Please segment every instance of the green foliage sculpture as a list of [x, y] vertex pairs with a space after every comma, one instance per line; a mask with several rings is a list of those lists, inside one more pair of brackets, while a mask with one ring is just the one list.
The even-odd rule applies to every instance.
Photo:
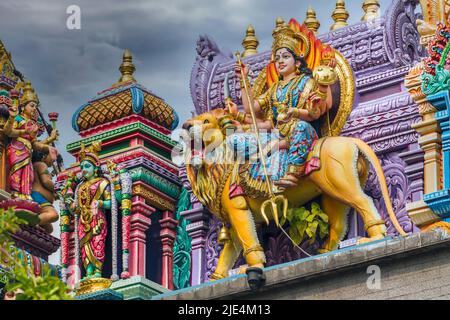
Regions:
[[[329, 231], [328, 217], [321, 209], [317, 203], [313, 202], [311, 205], [311, 210], [308, 210], [304, 207], [288, 209], [286, 220], [289, 222], [289, 227], [288, 232], [293, 241], [298, 245], [308, 238], [309, 244], [314, 244], [318, 239], [323, 240], [328, 235]], [[286, 222], [284, 219], [280, 222], [283, 224]]]
[[175, 217], [179, 222], [177, 228], [177, 233], [174, 245], [173, 258], [173, 280], [175, 289], [181, 289], [189, 286], [191, 259], [190, 255], [191, 249], [191, 239], [187, 233], [186, 228], [188, 221], [181, 216], [181, 212], [192, 208], [189, 196], [189, 194], [185, 188], [183, 188], [178, 201]]

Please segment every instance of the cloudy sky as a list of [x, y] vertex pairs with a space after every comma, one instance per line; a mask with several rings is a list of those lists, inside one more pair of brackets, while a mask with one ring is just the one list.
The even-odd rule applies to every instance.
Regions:
[[[335, 0], [139, 0], [122, 1], [104, 0], [38, 0], [0, 0], [0, 38], [11, 53], [16, 67], [31, 81], [39, 96], [44, 114], [54, 110], [61, 114], [58, 126], [60, 133], [59, 149], [63, 156], [67, 167], [74, 160], [65, 150], [65, 145], [76, 140], [78, 136], [71, 126], [71, 118], [74, 111], [99, 92], [117, 81], [120, 75], [118, 70], [124, 49], [128, 48], [132, 51], [136, 67], [135, 78], [142, 84], [167, 101], [178, 112], [181, 122], [188, 118], [193, 107], [189, 91], [189, 79], [196, 53], [196, 42], [200, 34], [209, 34], [223, 50], [234, 52], [242, 49], [241, 44], [248, 24], [253, 24], [260, 42], [259, 51], [268, 50], [272, 42], [271, 34], [276, 17], [280, 16], [287, 20], [293, 17], [303, 22], [308, 5], [312, 4], [322, 25], [318, 33], [326, 32], [332, 23], [331, 13], [335, 5]], [[78, 5], [81, 10], [81, 30], [69, 30], [66, 26], [67, 15], [66, 10], [69, 5]], [[361, 7], [363, 0], [346, 0], [346, 5], [350, 14], [349, 23], [357, 23], [363, 15]], [[382, 13], [391, 4], [391, 0], [380, 0]], [[49, 259], [53, 263], [59, 263], [58, 251]], [[59, 237], [59, 227], [56, 221], [54, 235]]]
[[[195, 47], [198, 36], [205, 33], [211, 35], [221, 48], [232, 51], [239, 50], [248, 24], [253, 24], [260, 42], [259, 51], [270, 48], [272, 31], [276, 17], [281, 16], [286, 20], [293, 17], [300, 21], [304, 20], [307, 7], [312, 3], [322, 25], [318, 32], [326, 32], [333, 21], [330, 16], [335, 4], [334, 0], [133, 0], [129, 1], [93, 0], [0, 0], [0, 38], [12, 54], [15, 65], [32, 83], [38, 92], [44, 113], [56, 111], [61, 114], [58, 126], [61, 134], [59, 145], [67, 166], [74, 159], [64, 151], [65, 144], [76, 140], [77, 136], [71, 126], [71, 116], [78, 107], [118, 80], [121, 57], [125, 47], [132, 51], [136, 68], [135, 78], [142, 84], [167, 101], [179, 114], [181, 121], [187, 119], [193, 107], [189, 91], [190, 72], [195, 59]], [[69, 5], [78, 5], [81, 10], [81, 30], [69, 30], [66, 26], [67, 15], [66, 10]], [[363, 0], [347, 0], [346, 4], [350, 14], [349, 23], [357, 23], [363, 15], [361, 5]], [[380, 0], [382, 13], [392, 1]]]

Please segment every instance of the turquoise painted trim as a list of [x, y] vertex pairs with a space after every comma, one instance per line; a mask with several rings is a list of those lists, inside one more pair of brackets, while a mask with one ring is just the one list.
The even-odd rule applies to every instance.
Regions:
[[79, 149], [83, 142], [86, 146], [94, 141], [99, 140], [103, 141], [119, 136], [129, 134], [135, 131], [140, 131], [151, 136], [164, 143], [168, 145], [174, 147], [178, 144], [168, 136], [140, 122], [137, 122], [132, 124], [126, 125], [95, 135], [89, 137], [72, 143], [70, 143], [65, 147], [68, 152]]
[[142, 112], [144, 105], [144, 95], [141, 89], [140, 89], [136, 87], [131, 87], [133, 88], [130, 88], [132, 100], [132, 108], [134, 113], [139, 114]]
[[73, 115], [72, 118], [72, 127], [76, 132], [80, 132], [77, 122], [77, 119], [82, 110], [88, 105], [89, 105], [89, 102], [88, 102], [79, 107]]
[[179, 122], [179, 117], [175, 110], [173, 110], [174, 120], [170, 128], [170, 130], [173, 130], [178, 126]]
[[444, 110], [446, 110], [448, 105], [450, 105], [450, 101], [449, 92], [448, 90], [444, 90], [446, 91], [441, 91], [431, 95], [427, 96], [427, 100], [439, 111]]
[[138, 168], [134, 168], [129, 171], [131, 177], [133, 182], [142, 181], [146, 183], [174, 199], [178, 199], [180, 195], [181, 191], [179, 186], [148, 170], [139, 166]]
[[[431, 95], [427, 96], [427, 100], [436, 108], [435, 117], [439, 124], [442, 132], [441, 139], [442, 137], [442, 150], [443, 172], [443, 190], [447, 190], [450, 189], [450, 116], [450, 96], [448, 90], [443, 90]], [[447, 194], [447, 199], [441, 199], [442, 195], [435, 193], [428, 197], [424, 196], [424, 200], [427, 199], [434, 207], [433, 211], [437, 210], [436, 214], [442, 215], [444, 211], [449, 211], [450, 198]]]
[[[424, 201], [429, 207], [433, 212], [441, 218], [448, 218], [450, 215], [450, 192], [449, 188], [444, 190], [441, 190], [431, 193], [424, 195], [423, 198]], [[448, 168], [446, 171], [448, 172]]]

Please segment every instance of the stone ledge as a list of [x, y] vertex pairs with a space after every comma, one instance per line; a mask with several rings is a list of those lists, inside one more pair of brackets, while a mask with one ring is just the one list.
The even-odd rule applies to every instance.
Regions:
[[123, 300], [123, 295], [111, 289], [107, 289], [103, 290], [78, 296], [74, 297], [78, 300]]
[[[257, 294], [266, 293], [281, 286], [285, 287], [306, 280], [380, 262], [399, 260], [406, 256], [411, 256], [443, 247], [450, 247], [450, 235], [442, 230], [438, 229], [430, 232], [418, 233], [404, 237], [387, 238], [382, 240], [343, 249], [263, 269], [267, 279], [266, 284]], [[171, 300], [176, 299], [237, 299], [253, 295], [249, 288], [245, 274], [214, 281], [197, 286], [155, 296], [151, 299]]]
[[111, 289], [123, 294], [123, 300], [144, 300], [149, 299], [153, 296], [169, 292], [169, 290], [162, 286], [141, 276], [134, 276], [127, 279], [122, 279], [112, 283]]

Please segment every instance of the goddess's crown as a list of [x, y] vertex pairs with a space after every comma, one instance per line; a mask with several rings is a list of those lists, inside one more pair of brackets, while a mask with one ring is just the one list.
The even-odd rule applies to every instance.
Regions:
[[88, 147], [86, 147], [84, 143], [81, 143], [80, 158], [80, 162], [87, 160], [98, 166], [100, 165], [100, 161], [98, 153], [101, 151], [101, 141], [95, 141]]

